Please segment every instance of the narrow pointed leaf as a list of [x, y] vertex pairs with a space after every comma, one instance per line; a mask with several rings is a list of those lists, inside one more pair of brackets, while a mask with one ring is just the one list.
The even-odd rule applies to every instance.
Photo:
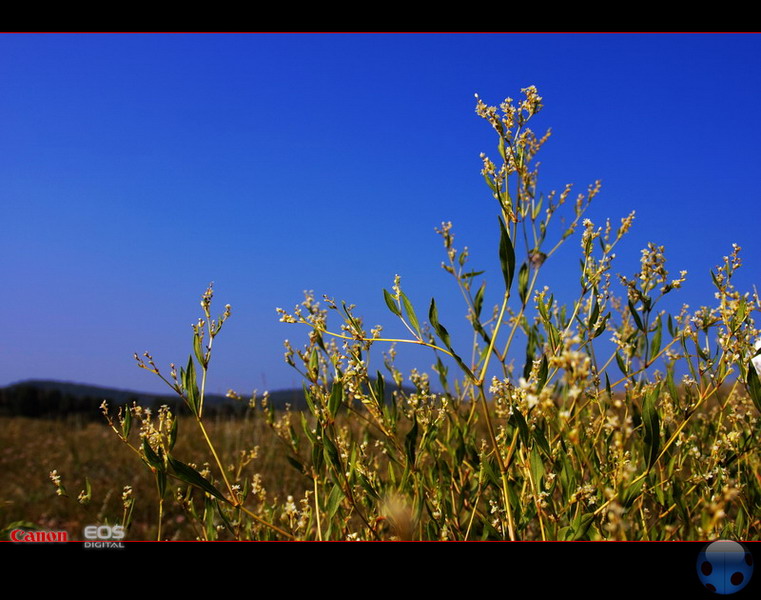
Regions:
[[413, 416], [413, 425], [412, 427], [405, 437], [405, 448], [407, 459], [407, 466], [414, 466], [416, 454], [416, 448], [418, 432], [418, 423], [417, 418]]
[[132, 425], [132, 418], [131, 411], [129, 406], [124, 406], [124, 418], [122, 424], [122, 433], [124, 438], [128, 437], [130, 433]]
[[537, 447], [532, 447], [529, 459], [529, 464], [534, 485], [538, 491], [543, 491], [543, 480], [545, 473], [545, 468], [541, 456]]
[[193, 344], [194, 352], [195, 356], [199, 363], [199, 364], [204, 365], [204, 358], [202, 350], [201, 342], [201, 338], [199, 334], [194, 334]]
[[524, 262], [521, 266], [518, 277], [518, 283], [519, 295], [522, 305], [525, 306], [527, 302], [528, 288], [529, 270], [528, 263]]
[[187, 403], [192, 413], [197, 417], [199, 413], [200, 403], [200, 393], [197, 384], [195, 369], [192, 354], [189, 358], [187, 367], [183, 373], [183, 386], [185, 389]]
[[228, 501], [215, 486], [205, 478], [195, 469], [184, 463], [169, 456], [169, 465], [175, 475], [180, 479], [194, 486], [199, 488], [217, 498], [226, 502]]
[[419, 323], [416, 315], [412, 305], [405, 293], [401, 291], [401, 297], [402, 303], [404, 307], [405, 312], [410, 323], [419, 336], [421, 335]]
[[287, 455], [286, 458], [289, 463], [292, 467], [301, 473], [303, 473], [304, 469], [302, 463], [297, 460], [291, 456]]
[[476, 317], [480, 317], [481, 311], [482, 311], [484, 294], [486, 285], [486, 283], [484, 280], [478, 290], [474, 299], [474, 309]]
[[548, 376], [548, 360], [546, 354], [543, 354], [542, 357], [538, 373], [537, 393], [541, 392], [546, 384]]
[[394, 297], [384, 288], [383, 290], [384, 296], [385, 301], [390, 311], [397, 316], [401, 316], [401, 312], [395, 301]]
[[500, 239], [499, 254], [501, 266], [505, 282], [506, 291], [509, 293], [514, 275], [515, 263], [515, 257], [514, 248], [503, 220], [499, 217], [500, 231]]
[[660, 390], [660, 386], [656, 386], [651, 392], [646, 395], [642, 411], [642, 419], [645, 433], [643, 439], [645, 447], [645, 453], [648, 464], [648, 468], [652, 468], [658, 456], [660, 448], [660, 422], [658, 413], [655, 405]]
[[649, 360], [653, 361], [660, 351], [662, 340], [663, 325], [662, 320], [660, 314], [657, 319], [656, 328], [654, 333], [650, 350], [650, 355]]
[[450, 336], [446, 328], [439, 323], [438, 318], [437, 310], [434, 299], [432, 297], [429, 313], [429, 321], [439, 337], [448, 349], [451, 348]]
[[175, 416], [174, 420], [172, 421], [172, 425], [170, 430], [169, 441], [169, 450], [173, 449], [177, 439], [178, 431], [178, 418]]
[[634, 320], [637, 327], [640, 331], [644, 331], [644, 327], [640, 317], [633, 303], [629, 300], [628, 305], [630, 310], [630, 314], [631, 314]]
[[599, 304], [596, 297], [594, 303], [587, 325], [587, 327], [591, 330], [596, 323], [599, 316], [600, 309], [599, 308]]
[[537, 445], [540, 449], [545, 455], [548, 459], [552, 460], [552, 455], [550, 447], [542, 429], [537, 427], [533, 432], [533, 436], [535, 440]]
[[385, 382], [383, 377], [380, 371], [377, 371], [375, 384], [376, 398], [379, 408], [382, 409], [385, 404]]
[[147, 438], [144, 437], [142, 447], [144, 455], [150, 466], [159, 469], [163, 469], [164, 465], [162, 460], [160, 458], [152, 448], [148, 442]]
[[617, 351], [615, 354], [616, 362], [619, 368], [624, 375], [628, 375], [627, 370], [625, 363], [623, 359]]
[[593, 337], [596, 338], [603, 334], [606, 329], [607, 323], [611, 315], [610, 311], [604, 316], [602, 321], [598, 328], [595, 331]]
[[328, 498], [327, 505], [327, 512], [330, 519], [332, 519], [336, 514], [345, 496], [339, 485], [334, 485], [334, 486]]
[[336, 416], [339, 407], [340, 407], [343, 396], [343, 392], [342, 383], [339, 381], [334, 381], [329, 400], [328, 405], [328, 410], [332, 419]]
[[747, 387], [752, 400], [757, 409], [761, 413], [761, 382], [754, 366], [752, 359], [748, 365], [748, 369], [746, 381]]

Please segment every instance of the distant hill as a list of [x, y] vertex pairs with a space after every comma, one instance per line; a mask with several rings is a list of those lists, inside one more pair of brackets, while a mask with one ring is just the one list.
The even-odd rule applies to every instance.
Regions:
[[[27, 380], [10, 385], [0, 389], [0, 416], [20, 416], [40, 418], [57, 418], [73, 416], [96, 420], [101, 418], [100, 406], [105, 399], [111, 408], [135, 402], [143, 406], [157, 407], [166, 404], [181, 413], [189, 414], [180, 397], [175, 394], [154, 394], [76, 383], [48, 380]], [[221, 395], [208, 394], [205, 399], [204, 414], [211, 416], [215, 414], [233, 414], [242, 413], [248, 405], [248, 400], [245, 396], [240, 402]], [[284, 409], [287, 403], [294, 410], [307, 410], [303, 390], [299, 388], [269, 392], [269, 401], [275, 409]], [[387, 384], [386, 389], [387, 400], [390, 397], [392, 387]]]
[[[136, 402], [141, 405], [156, 407], [165, 404], [179, 411], [187, 410], [179, 396], [175, 394], [155, 394], [76, 383], [47, 380], [27, 380], [10, 385], [0, 389], [0, 415], [53, 418], [75, 415], [97, 419], [101, 418], [100, 406], [105, 399], [113, 407]], [[221, 395], [207, 394], [205, 400], [205, 413], [231, 413], [242, 412], [247, 405], [246, 399], [238, 402]], [[270, 401], [275, 408], [284, 408], [287, 402], [296, 410], [306, 407], [301, 388], [271, 392]]]

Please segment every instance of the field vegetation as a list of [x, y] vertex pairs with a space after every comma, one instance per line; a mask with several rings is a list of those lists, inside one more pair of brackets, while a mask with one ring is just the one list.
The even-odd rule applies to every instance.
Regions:
[[[6, 420], [4, 468], [10, 481], [28, 481], [26, 465], [44, 460], [55, 469], [47, 493], [35, 485], [24, 516], [6, 507], [3, 517], [43, 525], [53, 518], [81, 524], [89, 520], [124, 524], [131, 539], [344, 540], [623, 540], [758, 539], [761, 528], [761, 457], [758, 444], [761, 385], [753, 363], [759, 331], [753, 322], [761, 307], [758, 294], [735, 290], [732, 277], [741, 266], [740, 248], [735, 245], [710, 273], [716, 290], [710, 306], [668, 314], [662, 300], [677, 293], [688, 274], [669, 275], [663, 246], [652, 243], [643, 249], [637, 273], [614, 275], [615, 248], [634, 224], [634, 212], [617, 223], [594, 224], [584, 214], [601, 190], [599, 181], [580, 191], [541, 192], [535, 158], [550, 134], [536, 135], [527, 125], [543, 106], [536, 88], [528, 87], [519, 102], [508, 98], [498, 107], [476, 100], [476, 114], [495, 130], [496, 156], [482, 155], [482, 175], [492, 200], [484, 206], [484, 232], [492, 231], [501, 272], [487, 282], [483, 272], [455, 242], [454, 225], [445, 222], [438, 228], [455, 294], [461, 297], [473, 340], [461, 348], [446, 327], [458, 316], [440, 314], [436, 300], [414, 308], [397, 276], [383, 295], [392, 319], [399, 319], [408, 333], [405, 339], [385, 338], [381, 326], [367, 327], [353, 305], [309, 293], [293, 310], [279, 309], [281, 320], [305, 332], [303, 345], [286, 345], [286, 361], [303, 375], [306, 410], [275, 410], [266, 396], [238, 399], [249, 409], [238, 419], [209, 418], [204, 408], [206, 380], [216, 339], [232, 314], [231, 306], [215, 309], [211, 285], [203, 294], [189, 359], [162, 368], [149, 353], [135, 356], [138, 366], [167, 382], [191, 414], [180, 418], [169, 408], [101, 407], [108, 427], [91, 425], [61, 433], [50, 422]], [[546, 261], [557, 260], [559, 247], [572, 244], [578, 249], [578, 286], [574, 301], [561, 305], [552, 287], [538, 286]], [[393, 363], [397, 347], [413, 343], [435, 368], [402, 373]], [[69, 508], [52, 508], [51, 489]], [[384, 365], [384, 371], [369, 369], [371, 355]], [[12, 448], [26, 448], [23, 460]]]

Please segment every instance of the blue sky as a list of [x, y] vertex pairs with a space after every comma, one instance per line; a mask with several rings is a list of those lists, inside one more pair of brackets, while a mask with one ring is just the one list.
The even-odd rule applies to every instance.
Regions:
[[[604, 186], [589, 215], [595, 223], [614, 222], [636, 209], [635, 228], [619, 249], [616, 270], [630, 276], [637, 270], [640, 249], [650, 241], [665, 245], [669, 271], [688, 270], [688, 280], [677, 299], [696, 307], [713, 302], [709, 271], [738, 242], [746, 264], [736, 277], [741, 292], [761, 282], [761, 198], [757, 176], [761, 161], [760, 72], [761, 37], [754, 35], [412, 35], [0, 35], [0, 198], [4, 227], [0, 242], [5, 324], [0, 350], [0, 386], [30, 378], [46, 378], [164, 392], [161, 382], [136, 367], [131, 353], [149, 350], [160, 365], [186, 362], [201, 292], [214, 280], [218, 313], [229, 302], [234, 313], [216, 342], [210, 378], [211, 392], [300, 386], [300, 376], [282, 361], [284, 338], [299, 346], [306, 340], [306, 328], [279, 323], [274, 307], [292, 308], [308, 289], [356, 304], [367, 325], [384, 324], [389, 335], [400, 332], [381, 295], [397, 274], [422, 315], [435, 295], [442, 323], [457, 334], [465, 313], [456, 288], [439, 266], [445, 254], [433, 227], [452, 220], [458, 247], [470, 246], [473, 266], [487, 268], [488, 305], [498, 301], [496, 206], [480, 175], [480, 151], [495, 156], [495, 139], [487, 123], [475, 116], [474, 92], [491, 105], [536, 84], [546, 107], [531, 125], [554, 132], [541, 154], [540, 188], [549, 191], [573, 182], [579, 191], [598, 178]], [[577, 277], [576, 239], [545, 282], [569, 297]], [[400, 367], [429, 369], [432, 355], [410, 347], [401, 353]]]

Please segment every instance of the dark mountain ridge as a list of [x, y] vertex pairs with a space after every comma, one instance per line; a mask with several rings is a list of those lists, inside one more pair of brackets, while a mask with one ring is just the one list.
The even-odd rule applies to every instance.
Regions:
[[[87, 384], [49, 380], [26, 380], [0, 388], [0, 416], [20, 416], [38, 418], [62, 418], [74, 416], [87, 420], [97, 420], [102, 418], [100, 406], [105, 399], [111, 409], [135, 402], [146, 407], [158, 407], [165, 404], [182, 414], [191, 414], [178, 394], [161, 394], [111, 388]], [[248, 406], [249, 397], [243, 396], [240, 400], [217, 394], [206, 394], [204, 404], [204, 414], [211, 416], [216, 414], [229, 415], [242, 414]], [[269, 404], [277, 410], [284, 410], [287, 404], [294, 410], [306, 410], [307, 406], [302, 388], [269, 391]], [[385, 387], [386, 401], [390, 400], [393, 388], [388, 382]], [[257, 394], [257, 402], [261, 402], [262, 394]], [[414, 391], [405, 387], [404, 392], [409, 393]]]
[[[135, 402], [143, 406], [157, 407], [165, 404], [179, 411], [187, 410], [178, 394], [161, 394], [111, 388], [87, 384], [49, 380], [26, 380], [0, 388], [0, 416], [18, 416], [52, 418], [70, 416], [75, 414], [96, 419], [101, 418], [100, 406], [105, 399], [111, 408]], [[248, 404], [248, 398], [237, 400], [216, 394], [207, 394], [205, 398], [205, 413], [218, 413], [233, 414], [244, 410]], [[290, 389], [270, 392], [269, 401], [277, 409], [284, 409], [287, 403], [297, 410], [306, 407], [302, 389]]]

